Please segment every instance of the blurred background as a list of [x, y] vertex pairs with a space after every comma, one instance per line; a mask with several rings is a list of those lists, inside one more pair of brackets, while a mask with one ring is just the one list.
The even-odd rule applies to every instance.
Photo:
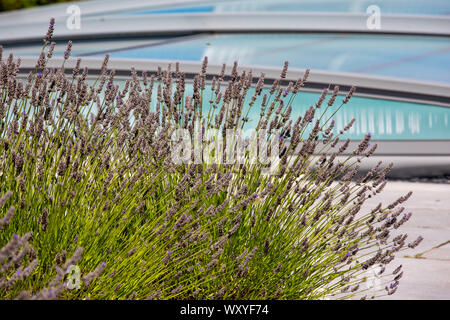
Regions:
[[[54, 38], [57, 42], [55, 56], [62, 57], [68, 39], [73, 41], [72, 61], [81, 56], [94, 77], [105, 54], [109, 53], [119, 75], [126, 76], [131, 65], [138, 70], [155, 71], [158, 65], [164, 67], [170, 62], [179, 61], [191, 80], [204, 57], [208, 57], [210, 78], [219, 71], [222, 64], [232, 65], [236, 60], [243, 69], [252, 69], [255, 76], [264, 71], [268, 85], [277, 77], [284, 61], [288, 60], [290, 68], [285, 85], [301, 76], [306, 68], [311, 68], [311, 77], [303, 95], [295, 101], [294, 116], [301, 114], [316, 101], [318, 92], [327, 87], [339, 86], [341, 94], [346, 94], [352, 84], [357, 86], [356, 98], [336, 115], [337, 128], [344, 126], [352, 117], [356, 117], [356, 124], [347, 136], [356, 142], [369, 131], [374, 140], [380, 141], [377, 157], [394, 157], [397, 165], [390, 177], [404, 178], [437, 177], [445, 180], [450, 172], [450, 29], [450, 0], [349, 0], [229, 0], [225, 1], [183, 0], [118, 1], [112, 0], [73, 1], [49, 5], [50, 1], [4, 1], [0, 3], [2, 10], [31, 8], [0, 13], [0, 41], [5, 50], [23, 58], [22, 71], [26, 73], [40, 53], [43, 35], [50, 17], [56, 17]], [[250, 117], [257, 118], [260, 112], [256, 110]]]

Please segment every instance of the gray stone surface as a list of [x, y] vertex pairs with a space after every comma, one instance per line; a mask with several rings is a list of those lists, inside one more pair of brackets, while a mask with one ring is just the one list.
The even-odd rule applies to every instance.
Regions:
[[374, 206], [380, 202], [386, 205], [411, 190], [413, 194], [408, 202], [404, 203], [405, 211], [414, 213], [411, 219], [399, 229], [403, 233], [408, 233], [408, 240], [412, 241], [420, 234], [425, 238], [417, 248], [399, 253], [393, 263], [396, 266], [402, 263], [404, 273], [397, 291], [394, 295], [381, 298], [382, 299], [450, 299], [450, 184], [436, 184], [401, 182], [389, 182], [383, 192], [375, 198], [367, 200], [367, 205]]
[[[450, 261], [450, 243], [447, 243], [447, 244], [440, 247], [434, 248], [423, 254], [422, 255], [424, 258], [429, 259], [441, 260], [446, 261]], [[449, 272], [450, 274], [450, 269]]]
[[378, 299], [385, 299], [394, 300], [399, 299], [410, 300], [414, 299], [427, 300], [446, 300], [450, 299], [450, 261], [446, 260], [403, 258], [398, 258], [394, 260], [396, 264], [402, 264], [404, 273], [397, 291], [394, 295], [382, 297]]

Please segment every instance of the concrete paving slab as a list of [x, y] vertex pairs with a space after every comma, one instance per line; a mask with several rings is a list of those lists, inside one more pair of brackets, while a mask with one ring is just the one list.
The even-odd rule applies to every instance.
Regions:
[[446, 231], [450, 233], [450, 228], [449, 224], [450, 218], [450, 210], [446, 211], [441, 209], [428, 208], [412, 208], [407, 204], [404, 206], [409, 209], [407, 212], [411, 212], [412, 216], [410, 220], [404, 226], [404, 228], [415, 227], [428, 228], [448, 230]]
[[404, 273], [399, 285], [397, 292], [394, 295], [381, 297], [378, 299], [389, 300], [411, 300], [415, 299], [426, 300], [445, 300], [450, 299], [450, 262], [448, 261], [425, 259], [403, 258], [398, 258], [394, 260], [397, 265], [402, 264]]
[[[427, 259], [444, 260], [450, 261], [450, 243], [445, 244], [447, 245], [443, 245], [439, 247], [431, 249], [431, 250], [422, 254], [423, 257]], [[450, 274], [450, 269], [449, 272]]]
[[398, 229], [399, 231], [396, 233], [393, 232], [391, 237], [394, 237], [399, 234], [408, 234], [407, 243], [414, 241], [418, 237], [422, 235], [423, 239], [419, 246], [414, 249], [407, 249], [399, 253], [398, 256], [403, 256], [408, 257], [422, 254], [450, 240], [450, 232], [446, 230], [432, 228], [416, 227], [407, 227], [406, 225]]
[[412, 212], [414, 216], [404, 225], [397, 230], [401, 233], [408, 233], [408, 241], [413, 241], [419, 234], [425, 238], [416, 249], [409, 249], [398, 254], [393, 263], [396, 267], [402, 263], [404, 273], [397, 291], [394, 295], [379, 298], [392, 300], [401, 299], [450, 299], [450, 185], [446, 184], [417, 183], [407, 182], [391, 181], [386, 185], [385, 189], [379, 196], [368, 200], [365, 206], [371, 208], [380, 202], [387, 204], [394, 201], [400, 196], [411, 190], [413, 194], [407, 202], [402, 204], [405, 208], [405, 212]]

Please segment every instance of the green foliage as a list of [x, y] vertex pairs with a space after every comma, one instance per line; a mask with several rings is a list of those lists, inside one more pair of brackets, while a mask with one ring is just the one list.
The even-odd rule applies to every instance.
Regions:
[[[88, 69], [81, 71], [78, 64], [71, 77], [64, 74], [64, 64], [56, 70], [47, 67], [48, 41], [52, 33], [52, 23], [40, 60], [25, 82], [19, 78], [17, 61], [11, 56], [1, 61], [0, 80], [1, 97], [0, 192], [12, 191], [3, 207], [3, 217], [11, 206], [17, 210], [0, 233], [0, 248], [5, 251], [10, 240], [31, 232], [1, 263], [5, 266], [0, 284], [0, 298], [119, 299], [315, 299], [325, 297], [344, 298], [380, 295], [363, 287], [370, 266], [390, 264], [395, 253], [406, 248], [404, 235], [389, 240], [389, 230], [396, 229], [409, 218], [398, 205], [407, 200], [408, 195], [385, 207], [380, 206], [370, 211], [360, 209], [366, 199], [381, 192], [387, 170], [378, 166], [357, 181], [353, 181], [360, 160], [372, 154], [376, 147], [368, 148], [369, 134], [353, 153], [339, 160], [349, 143], [338, 140], [353, 122], [336, 135], [332, 133], [334, 122], [324, 113], [336, 113], [351, 98], [354, 88], [338, 107], [333, 106], [339, 92], [336, 87], [324, 108], [320, 108], [329, 92], [325, 90], [318, 103], [294, 122], [289, 119], [293, 101], [307, 80], [307, 73], [287, 90], [276, 81], [264, 99], [257, 130], [269, 129], [268, 144], [272, 144], [277, 133], [285, 137], [280, 147], [283, 151], [273, 175], [264, 174], [265, 164], [251, 162], [248, 152], [241, 164], [175, 163], [171, 159], [172, 135], [175, 129], [185, 128], [193, 139], [195, 121], [199, 119], [203, 129], [234, 130], [246, 126], [245, 118], [262, 91], [264, 75], [260, 78], [250, 104], [243, 105], [252, 83], [251, 74], [244, 72], [239, 76], [236, 63], [229, 75], [222, 74], [213, 81], [210, 94], [206, 92], [206, 61], [195, 79], [193, 97], [185, 96], [184, 74], [177, 69], [160, 70], [149, 78], [145, 72], [140, 77], [132, 68], [131, 76], [122, 88], [114, 82], [114, 70], [107, 70], [107, 56], [100, 77], [93, 83], [87, 81]], [[79, 267], [82, 275], [81, 289], [64, 290], [68, 280], [68, 262]], [[39, 262], [28, 277], [5, 284], [19, 269], [35, 260]], [[381, 291], [389, 282], [388, 295], [396, 291], [399, 275], [383, 273]]]

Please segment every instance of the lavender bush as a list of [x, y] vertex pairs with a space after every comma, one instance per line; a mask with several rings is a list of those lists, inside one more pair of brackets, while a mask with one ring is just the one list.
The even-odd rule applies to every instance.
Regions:
[[[384, 270], [398, 251], [417, 246], [421, 238], [406, 244], [406, 234], [390, 235], [411, 217], [399, 206], [409, 198], [410, 193], [385, 206], [381, 204], [368, 211], [362, 208], [366, 199], [380, 193], [386, 184], [385, 176], [393, 165], [383, 167], [380, 163], [365, 175], [358, 177], [358, 163], [375, 152], [376, 145], [369, 147], [370, 133], [349, 156], [342, 157], [350, 142], [342, 138], [354, 120], [335, 134], [333, 116], [354, 95], [354, 87], [341, 99], [338, 87], [323, 91], [316, 104], [300, 117], [291, 120], [292, 104], [307, 80], [309, 70], [296, 82], [282, 88], [280, 81], [286, 78], [287, 61], [278, 80], [264, 93], [264, 74], [260, 77], [254, 89], [252, 71], [239, 72], [235, 62], [231, 74], [225, 74], [226, 67], [208, 84], [206, 80], [207, 59], [194, 80], [192, 97], [186, 94], [185, 76], [176, 64], [149, 76], [145, 71], [140, 75], [132, 68], [130, 77], [122, 87], [115, 82], [115, 71], [108, 69], [108, 54], [101, 68], [101, 74], [94, 83], [87, 81], [88, 71], [79, 60], [70, 75], [63, 64], [69, 59], [72, 43], [68, 44], [63, 63], [57, 70], [46, 66], [54, 50], [52, 19], [36, 69], [25, 80], [19, 77], [20, 59], [0, 57], [0, 102], [1, 132], [0, 185], [3, 218], [0, 223], [0, 296], [4, 299], [24, 298], [41, 299], [266, 299], [372, 298], [395, 292], [402, 274], [399, 268], [389, 272]], [[278, 160], [269, 164], [252, 161], [249, 152], [244, 152], [242, 161], [234, 163], [195, 162], [193, 154], [181, 162], [174, 161], [173, 147], [179, 142], [173, 132], [184, 128], [190, 142], [195, 142], [196, 124], [200, 125], [200, 148], [211, 142], [204, 134], [210, 128], [219, 133], [212, 139], [218, 141], [228, 130], [235, 131], [248, 127], [248, 115], [251, 108], [261, 108], [255, 132], [263, 132], [267, 146], [274, 145], [274, 137], [280, 137], [280, 144], [270, 152]], [[78, 267], [82, 276], [78, 287], [72, 287], [71, 265]], [[374, 273], [379, 285], [366, 285]], [[264, 174], [266, 167], [276, 167], [270, 174]], [[252, 89], [250, 103], [244, 102]]]

